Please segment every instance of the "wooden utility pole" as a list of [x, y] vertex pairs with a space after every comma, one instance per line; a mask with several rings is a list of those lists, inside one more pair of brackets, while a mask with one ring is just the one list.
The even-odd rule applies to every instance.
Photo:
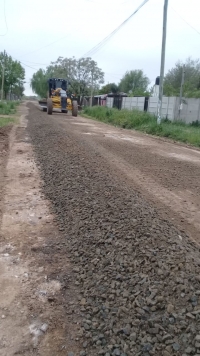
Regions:
[[181, 108], [182, 104], [183, 91], [183, 87], [185, 79], [185, 66], [183, 66], [182, 73], [182, 77], [180, 91], [179, 107], [179, 120], [180, 118], [182, 107]]
[[4, 81], [5, 67], [5, 49], [4, 52], [3, 58], [2, 71], [2, 78], [1, 93], [1, 101], [3, 101], [4, 97]]
[[90, 105], [92, 108], [93, 94], [93, 76], [94, 72], [93, 74], [94, 69], [92, 69], [91, 76], [92, 74], [91, 88], [91, 98]]
[[167, 26], [167, 18], [168, 4], [168, 0], [164, 0], [164, 4], [163, 21], [163, 29], [162, 46], [161, 59], [160, 74], [159, 93], [158, 105], [157, 116], [157, 124], [159, 124], [161, 123], [162, 113], [162, 108], [163, 90], [164, 73], [165, 65], [165, 56], [166, 44]]

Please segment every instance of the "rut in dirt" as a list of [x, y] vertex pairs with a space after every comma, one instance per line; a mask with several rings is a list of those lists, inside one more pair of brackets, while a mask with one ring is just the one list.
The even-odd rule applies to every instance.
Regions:
[[114, 176], [111, 168], [103, 156], [96, 151], [92, 151], [86, 141], [70, 132], [61, 129], [57, 122], [60, 116], [49, 117], [30, 104], [28, 131], [34, 147], [36, 157], [44, 183], [42, 188], [46, 196], [50, 200], [61, 229], [65, 234], [70, 259], [73, 266], [75, 282], [80, 291], [80, 304], [82, 315], [81, 331], [83, 336], [83, 356], [106, 355], [130, 356], [137, 355], [194, 355], [200, 352], [200, 249], [185, 234], [181, 233], [166, 220], [162, 220], [155, 209], [140, 195]]

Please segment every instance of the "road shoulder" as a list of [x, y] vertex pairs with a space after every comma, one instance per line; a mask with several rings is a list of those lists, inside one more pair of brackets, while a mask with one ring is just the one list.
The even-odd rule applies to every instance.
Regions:
[[66, 354], [66, 352], [78, 352], [79, 348], [78, 326], [79, 322], [76, 294], [77, 294], [72, 282], [72, 273], [70, 264], [66, 254], [66, 249], [62, 232], [57, 228], [48, 203], [41, 194], [40, 188], [42, 183], [34, 159], [34, 153], [26, 132], [28, 108], [23, 104], [20, 108], [21, 117], [19, 125], [14, 127], [10, 136], [10, 148], [4, 177], [0, 178], [4, 180], [4, 196], [2, 220], [0, 226], [0, 317], [0, 352], [1, 356], [24, 354], [28, 356], [34, 354], [45, 356]]

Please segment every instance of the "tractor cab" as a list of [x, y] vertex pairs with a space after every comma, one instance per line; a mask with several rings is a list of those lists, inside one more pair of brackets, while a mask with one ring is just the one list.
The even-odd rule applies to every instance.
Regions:
[[48, 80], [49, 92], [49, 96], [50, 98], [52, 94], [52, 90], [55, 91], [58, 89], [61, 89], [65, 91], [66, 93], [67, 89], [67, 84], [68, 84], [66, 80], [62, 79], [61, 79], [52, 78]]

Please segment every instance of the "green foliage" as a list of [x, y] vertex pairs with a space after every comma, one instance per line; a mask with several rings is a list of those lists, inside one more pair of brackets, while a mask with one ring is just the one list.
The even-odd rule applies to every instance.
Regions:
[[7, 115], [14, 114], [16, 111], [16, 107], [19, 103], [20, 102], [12, 101], [7, 101], [9, 102], [2, 101], [4, 102], [0, 102], [0, 115]]
[[179, 96], [180, 92], [180, 88], [182, 79], [182, 74], [183, 68], [184, 66], [185, 74], [185, 82], [183, 88], [183, 96], [189, 98], [200, 98], [200, 61], [198, 60], [193, 60], [189, 57], [185, 62], [185, 63], [178, 61], [175, 65], [175, 67], [170, 70], [169, 71], [166, 75], [164, 81], [164, 95], [169, 96]]
[[90, 95], [91, 87], [93, 83], [94, 93], [98, 92], [100, 84], [104, 84], [104, 74], [102, 70], [98, 67], [96, 62], [89, 57], [85, 58], [76, 59], [75, 57], [67, 58], [59, 57], [57, 61], [52, 63], [47, 69], [47, 74], [51, 76], [59, 76], [63, 78], [67, 78], [70, 82], [70, 85], [73, 92], [74, 93], [81, 96]]
[[[0, 53], [0, 68], [4, 67], [5, 68], [4, 75], [4, 97], [5, 95], [5, 98], [9, 91], [21, 97], [24, 89], [23, 84], [23, 83], [25, 76], [25, 71], [24, 69], [18, 61], [12, 59], [12, 57], [5, 53], [1, 52]], [[2, 70], [0, 70], [0, 84], [2, 80]]]
[[146, 92], [148, 91], [148, 87], [150, 83], [150, 81], [148, 77], [146, 76], [142, 70], [133, 70], [125, 73], [119, 84], [120, 91], [124, 92], [128, 94], [129, 92], [132, 96], [135, 95], [142, 95]]
[[119, 127], [138, 130], [150, 134], [159, 136], [166, 137], [179, 141], [191, 144], [195, 146], [200, 147], [200, 126], [196, 125], [187, 125], [183, 123], [177, 122], [173, 122], [173, 123], [168, 120], [163, 120], [160, 125], [157, 125], [156, 117], [155, 117], [148, 113], [135, 110], [131, 111], [123, 110], [112, 109], [104, 107], [95, 106], [93, 107], [86, 107], [83, 113], [87, 116], [94, 118], [100, 121], [108, 123]]
[[150, 91], [136, 90], [132, 92], [129, 92], [128, 97], [132, 97], [137, 96], [135, 97], [140, 96], [145, 97], [149, 97], [151, 93]]
[[34, 74], [31, 80], [31, 86], [34, 92], [41, 97], [46, 97], [48, 88], [47, 83], [47, 79], [53, 77], [61, 78], [66, 79], [70, 82], [70, 91], [73, 91], [74, 94], [82, 96], [90, 95], [91, 87], [93, 82], [94, 93], [98, 92], [100, 84], [103, 84], [104, 80], [104, 74], [102, 70], [98, 67], [96, 62], [90, 58], [86, 58], [76, 59], [75, 57], [67, 58], [59, 57], [56, 62], [52, 62], [46, 69], [47, 70], [40, 69]]
[[86, 107], [84, 110], [84, 114], [95, 118], [101, 121], [109, 123], [113, 125], [131, 129], [131, 128], [135, 128], [148, 125], [151, 120], [155, 121], [154, 117], [152, 116], [148, 113], [134, 110], [135, 111], [120, 110], [108, 108], [106, 107], [95, 106], [93, 107]]
[[119, 86], [114, 83], [109, 83], [103, 86], [102, 87], [99, 91], [99, 94], [107, 94], [112, 93], [114, 94], [119, 92]]
[[35, 92], [39, 97], [43, 98], [46, 98], [47, 96], [48, 88], [48, 84], [47, 82], [48, 78], [45, 70], [41, 69], [40, 69], [35, 73], [34, 73], [32, 78], [31, 81], [31, 87], [34, 93]]

